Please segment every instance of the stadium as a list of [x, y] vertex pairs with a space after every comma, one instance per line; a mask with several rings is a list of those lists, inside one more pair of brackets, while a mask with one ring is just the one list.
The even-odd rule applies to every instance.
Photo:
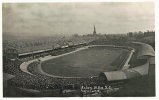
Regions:
[[[145, 76], [149, 74], [149, 65], [154, 63], [153, 59], [155, 55], [153, 48], [149, 45], [144, 43], [138, 42], [125, 43], [124, 45], [116, 45], [112, 44], [102, 45], [92, 43], [88, 43], [84, 42], [84, 43], [75, 44], [62, 46], [63, 47], [58, 47], [53, 49], [41, 50], [33, 52], [24, 53], [15, 55], [21, 60], [21, 62], [14, 59], [12, 59], [14, 62], [12, 66], [18, 66], [17, 67], [14, 72], [15, 76], [6, 83], [8, 84], [18, 91], [20, 91], [25, 94], [37, 96], [92, 96], [92, 94], [97, 93], [94, 91], [99, 89], [88, 90], [86, 91], [81, 90], [81, 87], [90, 87], [101, 86], [99, 87], [110, 86], [112, 89], [100, 89], [100, 94], [98, 90], [98, 96], [104, 95], [105, 96], [111, 96], [115, 93], [121, 90], [129, 79], [134, 79], [140, 77]], [[17, 61], [17, 65], [15, 65], [16, 60]]]

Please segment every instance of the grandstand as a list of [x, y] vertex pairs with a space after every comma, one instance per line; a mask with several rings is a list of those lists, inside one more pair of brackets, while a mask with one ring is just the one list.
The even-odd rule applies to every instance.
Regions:
[[153, 49], [150, 45], [143, 43], [137, 42], [133, 42], [133, 44], [138, 45], [139, 45], [137, 49], [136, 47], [137, 51], [137, 56], [136, 60], [142, 61], [140, 60], [138, 59], [142, 59], [144, 62], [143, 61], [142, 65], [134, 66], [133, 68], [125, 69], [119, 70], [121, 71], [105, 72], [101, 73], [101, 76], [107, 78], [104, 80], [110, 81], [123, 80], [132, 78], [145, 75], [149, 75], [148, 74], [150, 60], [149, 59], [155, 56], [155, 53]]

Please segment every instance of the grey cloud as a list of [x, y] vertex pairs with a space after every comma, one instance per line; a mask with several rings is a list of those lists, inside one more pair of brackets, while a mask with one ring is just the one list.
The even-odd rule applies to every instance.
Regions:
[[47, 35], [62, 34], [60, 33], [67, 34], [71, 34], [78, 33], [83, 34], [92, 32], [93, 26], [95, 24], [99, 33], [122, 33], [130, 31], [137, 31], [141, 30], [154, 29], [154, 4], [152, 3], [147, 3], [143, 2], [141, 3], [29, 3], [15, 4], [17, 3], [11, 4], [3, 4], [3, 33], [8, 32], [12, 34], [20, 33], [21, 35], [25, 35], [22, 33], [26, 33], [30, 35]]

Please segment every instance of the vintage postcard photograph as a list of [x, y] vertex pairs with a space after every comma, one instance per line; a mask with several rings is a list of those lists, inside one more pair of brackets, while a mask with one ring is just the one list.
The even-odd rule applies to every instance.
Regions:
[[52, 2], [50, 3], [2, 3], [2, 56], [3, 64], [2, 68], [3, 82], [3, 98], [18, 97], [156, 97], [155, 76], [155, 2], [66, 2]]

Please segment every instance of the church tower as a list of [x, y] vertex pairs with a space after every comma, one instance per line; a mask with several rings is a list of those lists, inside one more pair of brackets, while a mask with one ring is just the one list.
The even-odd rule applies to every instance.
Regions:
[[96, 35], [96, 29], [94, 24], [94, 28], [93, 35]]

